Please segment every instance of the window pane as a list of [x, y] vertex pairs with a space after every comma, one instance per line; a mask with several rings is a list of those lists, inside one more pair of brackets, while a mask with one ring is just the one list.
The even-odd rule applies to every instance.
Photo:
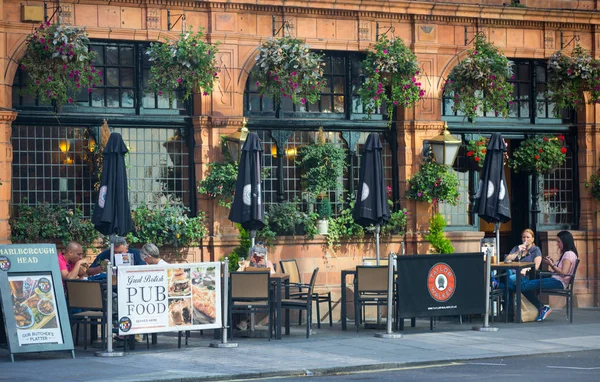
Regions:
[[345, 110], [344, 103], [344, 96], [335, 96], [334, 99], [334, 104], [335, 112], [338, 113], [344, 113], [344, 108]]
[[519, 84], [519, 98], [522, 100], [528, 100], [530, 91], [529, 88], [529, 84]]
[[92, 95], [92, 106], [99, 107], [101, 107], [105, 106], [104, 101], [104, 89], [99, 89], [97, 88], [93, 90]]
[[334, 57], [332, 58], [333, 62], [333, 74], [345, 74], [344, 62], [344, 58], [342, 57]]
[[334, 85], [333, 89], [334, 93], [339, 94], [344, 93], [345, 88], [344, 84], [345, 78], [343, 77], [335, 77], [333, 83]]
[[530, 103], [526, 101], [522, 101], [521, 103], [520, 101], [520, 117], [523, 118], [529, 118], [529, 107]]
[[155, 108], [156, 106], [155, 97], [154, 93], [149, 92], [145, 92], [143, 98], [142, 103], [143, 101], [143, 107], [146, 108]]
[[121, 82], [121, 86], [124, 87], [133, 87], [134, 85], [134, 71], [135, 70], [131, 69], [122, 68], [120, 71]]
[[121, 62], [120, 64], [124, 66], [134, 66], [134, 59], [133, 48], [131, 47], [122, 47], [121, 50], [121, 57], [120, 55]]
[[103, 46], [97, 45], [91, 45], [91, 49], [97, 53], [97, 55], [93, 62], [94, 65], [104, 65], [104, 51]]
[[520, 81], [530, 81], [529, 69], [529, 65], [527, 64], [523, 63], [518, 65], [518, 75], [517, 79]]
[[323, 96], [321, 99], [321, 104], [322, 106], [321, 111], [327, 113], [333, 112], [332, 111], [332, 103], [331, 96]]
[[116, 46], [106, 46], [105, 64], [108, 65], [117, 65], [119, 64], [118, 55], [118, 47]]
[[121, 101], [122, 107], [126, 108], [130, 108], [134, 107], [134, 93], [133, 89], [129, 89], [122, 91], [121, 97]]
[[106, 94], [106, 106], [109, 107], [119, 107], [119, 90], [117, 89], [107, 89], [105, 90]]
[[119, 86], [119, 69], [117, 68], [106, 68], [105, 73], [106, 71], [106, 86]]

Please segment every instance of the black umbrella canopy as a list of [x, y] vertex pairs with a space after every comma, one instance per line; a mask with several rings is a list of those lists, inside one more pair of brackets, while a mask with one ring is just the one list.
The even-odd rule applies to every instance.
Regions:
[[506, 184], [506, 180], [504, 170], [504, 152], [508, 151], [500, 133], [493, 133], [488, 144], [485, 158], [478, 189], [475, 199], [475, 210], [481, 218], [490, 223], [503, 223], [511, 220], [510, 204]]
[[259, 138], [256, 133], [249, 133], [243, 146], [239, 165], [235, 196], [231, 208], [229, 216], [229, 221], [240, 223], [245, 230], [261, 230], [264, 226], [264, 207], [262, 195], [261, 179], [262, 165], [262, 146]]
[[359, 189], [353, 213], [354, 220], [359, 224], [364, 227], [372, 225], [381, 225], [387, 223], [390, 218], [390, 213], [384, 181], [382, 155], [382, 147], [378, 133], [370, 133], [367, 139], [362, 153], [359, 176]]
[[131, 231], [133, 226], [128, 196], [128, 190], [127, 177], [124, 156], [128, 150], [120, 134], [112, 132], [103, 152], [103, 164], [98, 199], [96, 203], [92, 220], [96, 229], [104, 235], [109, 235], [116, 234], [122, 236]]

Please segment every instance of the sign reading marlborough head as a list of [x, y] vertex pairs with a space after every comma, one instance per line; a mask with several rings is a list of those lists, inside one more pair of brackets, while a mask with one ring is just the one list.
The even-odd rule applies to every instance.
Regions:
[[411, 317], [440, 316], [485, 313], [485, 298], [484, 265], [482, 253], [465, 253], [463, 254], [433, 255], [411, 255], [398, 257], [398, 281], [399, 307], [400, 317]]
[[222, 327], [221, 300], [221, 280], [220, 263], [216, 262], [209, 263], [157, 265], [138, 266], [132, 267], [124, 266], [118, 267], [118, 304], [119, 332], [123, 335], [172, 331], [212, 329]]
[[73, 344], [68, 317], [67, 308], [58, 261], [56, 248], [54, 244], [0, 245], [0, 291], [2, 303], [3, 317], [7, 335], [9, 348], [11, 355], [17, 353], [62, 350], [73, 350]]

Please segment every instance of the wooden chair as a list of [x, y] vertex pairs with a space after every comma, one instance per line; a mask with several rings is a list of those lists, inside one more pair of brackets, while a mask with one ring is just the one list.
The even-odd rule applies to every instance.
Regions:
[[87, 349], [87, 326], [97, 325], [101, 325], [101, 340], [104, 349], [106, 341], [105, 325], [107, 324], [106, 293], [106, 284], [100, 281], [69, 280], [65, 281], [69, 314], [70, 321], [71, 325], [77, 325], [76, 330], [76, 345], [79, 332], [79, 324], [85, 325], [84, 330], [84, 349]]
[[[306, 291], [301, 279], [301, 274], [296, 259], [280, 260], [280, 266], [282, 273], [289, 275], [289, 282], [290, 288], [298, 288], [298, 289], [290, 292], [290, 298], [296, 298], [305, 299], [307, 291]], [[331, 292], [328, 290], [323, 290], [322, 287], [316, 286], [313, 290], [312, 300], [316, 302], [317, 316], [318, 317], [317, 324], [319, 329], [321, 317], [320, 312], [320, 303], [328, 303], [329, 315], [329, 322], [332, 327], [332, 305]], [[300, 313], [299, 318], [299, 325], [302, 325], [302, 316]]]
[[[542, 289], [540, 284], [540, 288], [538, 292], [539, 296], [546, 295], [562, 296], [566, 298], [566, 318], [570, 320], [570, 323], [573, 323], [573, 299], [574, 283], [576, 274], [580, 261], [581, 260], [577, 259], [571, 276], [567, 285], [564, 289]], [[544, 271], [539, 271], [540, 278], [546, 277], [550, 277], [553, 275], [557, 275], [557, 273]], [[540, 310], [544, 307], [538, 307]]]
[[270, 284], [271, 286], [270, 273], [263, 268], [261, 272], [233, 272], [230, 274], [229, 315], [229, 322], [233, 322], [232, 317], [234, 313], [238, 313], [253, 314], [266, 312], [269, 316], [269, 341], [272, 337], [273, 313], [271, 301]]
[[304, 310], [307, 312], [306, 331], [306, 338], [309, 338], [310, 334], [310, 330], [312, 322], [312, 306], [314, 293], [313, 292], [319, 268], [315, 268], [314, 270], [309, 284], [303, 284], [302, 287], [306, 289], [305, 296], [302, 298], [298, 298], [282, 299], [282, 309], [296, 309], [300, 311]]
[[362, 309], [366, 306], [387, 306], [388, 296], [388, 266], [356, 266], [356, 272], [354, 294], [355, 313], [356, 317], [355, 322], [357, 332], [362, 321], [363, 314]]

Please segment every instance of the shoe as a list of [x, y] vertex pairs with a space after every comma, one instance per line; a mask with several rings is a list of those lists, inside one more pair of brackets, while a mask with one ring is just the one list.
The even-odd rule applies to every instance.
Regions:
[[545, 320], [550, 314], [552, 311], [552, 309], [548, 306], [544, 306], [544, 307], [540, 313], [536, 320], [538, 322]]

